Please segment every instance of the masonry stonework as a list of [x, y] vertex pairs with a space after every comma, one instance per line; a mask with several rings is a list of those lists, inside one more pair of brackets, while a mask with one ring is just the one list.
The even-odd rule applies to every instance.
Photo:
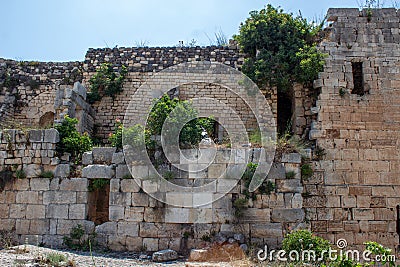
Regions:
[[[210, 233], [232, 232], [243, 234], [247, 242], [259, 245], [280, 246], [284, 234], [293, 229], [310, 227], [313, 232], [334, 242], [344, 237], [350, 246], [359, 247], [366, 241], [376, 241], [395, 249], [399, 244], [398, 226], [400, 198], [400, 160], [398, 135], [400, 128], [400, 108], [398, 97], [400, 81], [400, 12], [395, 9], [372, 10], [372, 15], [357, 9], [329, 9], [328, 14], [329, 25], [325, 30], [325, 38], [317, 47], [327, 55], [324, 70], [311, 88], [295, 85], [292, 91], [292, 128], [295, 134], [312, 140], [313, 156], [302, 160], [299, 154], [285, 154], [274, 163], [267, 178], [276, 183], [276, 190], [268, 195], [260, 195], [249, 201], [241, 221], [235, 219], [233, 203], [244, 191], [240, 184], [225, 196], [207, 207], [196, 209], [168, 206], [155, 200], [144, 193], [134, 179], [129, 179], [129, 171], [123, 155], [112, 148], [95, 148], [83, 155], [83, 166], [72, 172], [68, 155], [57, 155], [58, 132], [53, 129], [24, 131], [4, 130], [0, 133], [0, 168], [13, 171], [25, 169], [27, 177], [6, 183], [0, 195], [0, 230], [15, 230], [20, 242], [43, 243], [50, 246], [62, 246], [62, 239], [75, 225], [82, 224], [88, 232], [96, 232], [101, 243], [114, 250], [156, 250], [170, 248], [181, 251], [200, 245]], [[219, 62], [239, 70], [245, 58], [235, 46], [227, 47], [89, 49], [83, 62], [58, 63], [20, 62], [0, 59], [0, 79], [3, 84], [0, 94], [0, 123], [5, 126], [45, 126], [53, 120], [60, 120], [66, 114], [81, 118], [80, 131], [96, 134], [105, 142], [115, 126], [115, 119], [123, 118], [131, 96], [150, 76], [179, 63], [203, 61]], [[88, 81], [103, 62], [111, 62], [116, 69], [124, 65], [129, 68], [122, 93], [113, 98], [105, 97], [91, 106], [86, 101], [86, 88], [90, 87]], [[248, 129], [254, 127], [255, 121], [245, 104], [234, 94], [222, 86], [202, 82], [181, 85], [174, 89], [181, 98], [190, 99], [198, 92], [213, 98], [221, 98], [227, 103], [235, 106]], [[96, 178], [110, 179], [107, 221], [98, 225], [89, 220], [90, 199], [89, 184]], [[201, 178], [214, 180], [228, 162], [222, 160], [208, 167]], [[277, 89], [270, 91], [262, 90], [277, 117]], [[301, 164], [310, 161], [315, 172], [309, 179], [301, 178]], [[172, 182], [183, 185], [193, 185], [198, 177], [178, 176]], [[222, 179], [206, 197], [216, 198], [227, 185]], [[40, 178], [43, 171], [53, 171], [55, 179]], [[133, 172], [140, 173], [145, 169], [136, 165]], [[294, 171], [294, 178], [286, 178], [286, 172]], [[254, 160], [257, 149], [250, 148]], [[167, 197], [172, 198], [173, 192], [168, 192]], [[316, 102], [314, 92], [319, 92]], [[218, 153], [228, 153], [221, 148]]]

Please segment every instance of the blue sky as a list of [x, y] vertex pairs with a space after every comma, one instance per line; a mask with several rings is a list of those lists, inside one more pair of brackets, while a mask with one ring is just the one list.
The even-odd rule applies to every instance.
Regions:
[[0, 0], [0, 7], [1, 12], [0, 21], [0, 57], [18, 60], [61, 61], [82, 61], [88, 48], [123, 46], [128, 47], [135, 46], [139, 43], [145, 42], [150, 46], [174, 46], [180, 41], [189, 42], [194, 38], [200, 46], [210, 44], [207, 35], [213, 37], [215, 32], [221, 30], [228, 38], [238, 32], [239, 24], [247, 18], [250, 11], [259, 10], [269, 3], [275, 6], [280, 6], [286, 11], [297, 14], [300, 9], [302, 15], [310, 19], [323, 17], [329, 7], [359, 7], [358, 0], [276, 0], [272, 1], [254, 0], [160, 0], [59, 0]]

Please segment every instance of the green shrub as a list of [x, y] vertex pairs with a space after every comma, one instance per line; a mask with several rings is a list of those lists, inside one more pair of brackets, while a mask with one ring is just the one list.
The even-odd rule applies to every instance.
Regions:
[[311, 177], [313, 174], [313, 170], [310, 164], [303, 164], [301, 167], [301, 174], [303, 179], [307, 179]]
[[310, 231], [306, 230], [297, 230], [287, 234], [283, 240], [282, 246], [283, 250], [285, 250], [288, 255], [290, 251], [297, 251], [300, 256], [303, 250], [311, 250], [315, 251], [316, 259], [319, 259], [322, 254], [324, 259], [327, 259], [329, 253], [321, 253], [324, 251], [329, 251], [330, 247], [329, 241], [317, 236], [313, 235]]
[[287, 172], [286, 173], [286, 179], [291, 179], [295, 178], [296, 173], [293, 171], [289, 171]]
[[110, 179], [106, 179], [98, 178], [99, 179], [94, 179], [90, 181], [88, 188], [89, 191], [92, 192], [98, 189], [102, 189], [103, 188], [107, 185], [110, 184]]
[[[200, 118], [189, 120], [188, 119], [197, 117], [197, 112], [189, 101], [180, 101], [176, 98], [171, 99], [168, 95], [164, 95], [156, 101], [148, 117], [147, 125], [150, 135], [160, 135], [164, 123], [168, 118], [171, 126], [168, 135], [172, 137], [175, 136], [179, 136], [179, 143], [184, 147], [190, 147], [198, 145], [202, 138], [203, 127], [209, 135], [212, 135], [214, 120], [210, 118]], [[180, 122], [185, 122], [188, 121], [180, 131]]]
[[61, 124], [55, 125], [55, 129], [57, 129], [59, 133], [60, 137], [60, 141], [57, 147], [58, 152], [62, 154], [62, 153], [66, 152], [71, 154], [73, 158], [80, 160], [83, 153], [92, 149], [92, 141], [87, 133], [81, 134], [76, 130], [76, 125], [79, 121], [75, 118], [70, 118], [67, 114]]
[[318, 37], [318, 32], [322, 29], [323, 22], [316, 26], [300, 16], [294, 17], [293, 14], [284, 13], [282, 9], [278, 9], [268, 4], [265, 8], [260, 11], [252, 11], [249, 18], [240, 25], [239, 34], [234, 37], [238, 42], [242, 50], [248, 56], [243, 66], [243, 72], [261, 87], [269, 86], [271, 87], [276, 86], [279, 92], [283, 92], [290, 88], [294, 82], [306, 83], [307, 84], [311, 83], [323, 69], [324, 55], [315, 48]]
[[89, 103], [93, 103], [96, 101], [100, 100], [102, 96], [109, 96], [113, 98], [118, 94], [124, 90], [122, 88], [124, 80], [127, 74], [127, 69], [124, 65], [119, 72], [115, 72], [111, 64], [109, 63], [103, 63], [93, 76], [89, 80], [90, 87], [90, 91], [87, 98]]
[[58, 253], [52, 252], [46, 255], [46, 262], [52, 266], [56, 266], [54, 267], [61, 266], [60, 263], [66, 263], [67, 261], [67, 257], [65, 255]]
[[78, 223], [78, 225], [72, 228], [70, 232], [69, 236], [64, 236], [63, 238], [63, 242], [68, 248], [76, 250], [82, 250], [86, 251], [90, 249], [91, 244], [96, 244], [95, 242], [96, 234], [95, 232], [91, 233], [86, 233], [82, 225]]
[[48, 179], [54, 178], [54, 173], [51, 171], [45, 171], [43, 172], [38, 176], [44, 178], [50, 178]]

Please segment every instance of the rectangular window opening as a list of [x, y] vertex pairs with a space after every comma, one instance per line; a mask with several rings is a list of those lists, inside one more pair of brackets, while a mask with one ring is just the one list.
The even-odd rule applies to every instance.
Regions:
[[361, 96], [365, 95], [366, 91], [364, 89], [363, 70], [363, 63], [361, 62], [352, 62], [352, 63], [353, 83], [354, 87], [351, 93], [354, 94], [360, 95]]

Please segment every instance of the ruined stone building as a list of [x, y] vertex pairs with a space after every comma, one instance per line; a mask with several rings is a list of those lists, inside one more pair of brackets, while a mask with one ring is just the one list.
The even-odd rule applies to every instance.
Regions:
[[[279, 246], [285, 234], [292, 229], [308, 227], [315, 233], [334, 242], [344, 237], [351, 246], [360, 246], [366, 241], [377, 241], [392, 248], [399, 246], [400, 164], [399, 144], [400, 118], [400, 100], [398, 96], [400, 88], [400, 11], [393, 9], [376, 9], [370, 15], [358, 9], [329, 9], [325, 38], [319, 45], [320, 51], [327, 54], [324, 70], [310, 89], [297, 84], [285, 98], [278, 97], [276, 92], [262, 89], [276, 119], [280, 121], [279, 106], [289, 110], [293, 133], [309, 140], [309, 155], [305, 159], [296, 153], [285, 153], [278, 162], [274, 162], [267, 178], [277, 185], [273, 192], [250, 201], [241, 219], [235, 218], [233, 204], [242, 187], [236, 186], [225, 197], [219, 198], [227, 185], [220, 181], [207, 196], [216, 201], [199, 209], [166, 205], [148, 196], [133, 179], [124, 179], [129, 173], [123, 154], [114, 148], [95, 147], [91, 152], [84, 154], [82, 165], [77, 170], [72, 170], [67, 156], [57, 156], [56, 147], [59, 137], [55, 129], [44, 129], [67, 114], [79, 119], [79, 130], [95, 135], [107, 143], [108, 134], [114, 130], [115, 119], [123, 119], [130, 97], [148, 78], [169, 67], [180, 63], [203, 61], [218, 62], [239, 70], [245, 58], [235, 45], [224, 47], [194, 47], [89, 49], [83, 62], [52, 63], [48, 62], [22, 62], [0, 59], [0, 72], [5, 82], [0, 92], [0, 122], [13, 128], [38, 128], [34, 130], [4, 130], [0, 135], [0, 168], [22, 167], [27, 175], [26, 179], [1, 180], [5, 187], [0, 194], [0, 230], [15, 231], [20, 242], [42, 243], [48, 246], [62, 246], [63, 240], [77, 224], [82, 224], [89, 233], [95, 231], [99, 240], [113, 250], [155, 250], [169, 248], [182, 251], [205, 242], [207, 236], [226, 231], [245, 234], [245, 242], [262, 245]], [[89, 80], [103, 62], [110, 62], [116, 68], [128, 66], [128, 74], [121, 93], [114, 98], [105, 97], [93, 104], [87, 103], [86, 96]], [[202, 92], [204, 97], [218, 98], [238, 111], [249, 129], [255, 123], [244, 101], [217, 84], [200, 82], [194, 87], [187, 84], [180, 86], [177, 94], [184, 100], [194, 96], [193, 88]], [[229, 148], [218, 150], [215, 162], [201, 174], [203, 178], [216, 180], [229, 163]], [[110, 179], [110, 184], [101, 192], [94, 193], [87, 189], [92, 180], [98, 178]], [[305, 161], [312, 167], [313, 173], [309, 178], [301, 175]], [[255, 147], [247, 150], [252, 160], [257, 160], [260, 156]], [[55, 177], [51, 179], [38, 177], [42, 171], [53, 171]], [[243, 164], [240, 155], [241, 151], [237, 149], [234, 165]], [[149, 170], [133, 167], [135, 174], [144, 175]], [[179, 183], [197, 177], [178, 176]], [[295, 172], [293, 177], [287, 178], [287, 172]]]

